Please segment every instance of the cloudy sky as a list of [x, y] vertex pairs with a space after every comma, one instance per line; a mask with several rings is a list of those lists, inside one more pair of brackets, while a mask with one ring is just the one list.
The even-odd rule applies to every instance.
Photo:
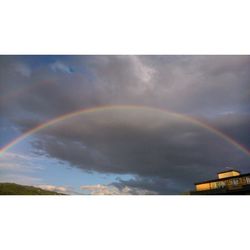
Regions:
[[[250, 172], [250, 159], [249, 155], [250, 141], [249, 125], [250, 121], [250, 56], [0, 56], [0, 144], [2, 148], [19, 136], [35, 127], [59, 116], [80, 110], [98, 107], [90, 112], [84, 112], [55, 123], [28, 136], [11, 147], [0, 156], [0, 182], [11, 182], [39, 186], [46, 189], [73, 194], [179, 194], [194, 189], [193, 183], [216, 177], [217, 172], [233, 168], [245, 173]], [[214, 130], [221, 131], [214, 134]]]

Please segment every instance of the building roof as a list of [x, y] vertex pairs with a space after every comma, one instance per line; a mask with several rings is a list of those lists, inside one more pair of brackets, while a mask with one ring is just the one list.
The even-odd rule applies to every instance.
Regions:
[[224, 171], [216, 173], [219, 174], [230, 172], [236, 172], [240, 174], [240, 171], [232, 169]]

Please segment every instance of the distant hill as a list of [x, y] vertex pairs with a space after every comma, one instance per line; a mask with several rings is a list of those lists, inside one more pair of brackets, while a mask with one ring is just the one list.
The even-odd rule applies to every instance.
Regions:
[[63, 195], [62, 193], [58, 193], [56, 192], [50, 191], [35, 187], [31, 186], [26, 186], [13, 183], [0, 183], [0, 195]]

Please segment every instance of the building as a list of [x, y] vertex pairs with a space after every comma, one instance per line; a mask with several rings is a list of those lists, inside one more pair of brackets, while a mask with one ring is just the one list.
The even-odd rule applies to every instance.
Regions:
[[216, 179], [195, 183], [195, 191], [191, 191], [190, 194], [193, 195], [201, 195], [205, 194], [212, 195], [235, 195], [233, 194], [241, 195], [250, 194], [250, 173], [246, 174], [242, 174], [238, 171], [234, 170], [227, 170], [229, 171], [225, 171], [218, 173], [218, 178]]

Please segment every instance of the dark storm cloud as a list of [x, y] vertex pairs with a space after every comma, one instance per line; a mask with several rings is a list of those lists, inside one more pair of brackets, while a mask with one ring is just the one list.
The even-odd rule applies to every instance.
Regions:
[[[56, 116], [84, 108], [93, 107], [101, 105], [132, 104], [152, 106], [177, 112], [195, 115], [223, 131], [246, 146], [250, 147], [249, 136], [250, 78], [250, 56], [94, 56], [52, 57], [45, 59], [24, 60], [23, 57], [14, 57], [2, 56], [0, 60], [0, 92], [1, 116], [23, 131], [30, 129], [35, 126]], [[135, 117], [129, 112], [122, 118], [119, 111], [114, 114], [100, 115], [91, 119], [75, 120], [57, 127], [44, 130], [42, 136], [38, 136], [34, 146], [40, 153], [68, 162], [72, 165], [87, 171], [105, 172], [123, 174], [132, 173], [136, 177], [127, 183], [133, 186], [137, 184], [145, 187], [151, 182], [151, 191], [164, 192], [183, 189], [193, 182], [203, 178], [214, 177], [215, 173], [225, 167], [225, 163], [234, 167], [238, 167], [244, 171], [249, 171], [249, 161], [242, 153], [224, 141], [202, 129], [184, 121], [175, 121], [171, 119], [163, 123], [159, 115], [153, 119], [144, 114]], [[170, 185], [159, 187], [157, 183], [165, 182]], [[126, 184], [120, 180], [120, 185]], [[176, 186], [171, 186], [172, 181]]]
[[186, 192], [184, 191], [189, 191], [188, 187], [191, 188], [189, 183], [183, 183], [177, 182], [176, 184], [176, 181], [170, 178], [152, 177], [147, 177], [135, 176], [135, 177], [129, 180], [123, 180], [117, 177], [117, 181], [110, 184], [110, 185], [122, 190], [126, 187], [128, 187], [132, 189], [132, 190], [135, 189], [139, 188], [145, 190], [149, 190], [155, 194], [178, 194]]
[[[81, 56], [71, 57], [67, 60], [56, 59], [48, 64], [43, 64], [37, 67], [22, 61], [21, 57], [3, 57], [1, 64], [1, 95], [4, 95], [2, 103], [8, 114], [15, 111], [26, 113], [27, 116], [35, 114], [42, 117], [42, 119], [85, 107], [108, 104], [122, 104], [127, 103], [163, 107], [178, 112], [184, 112], [202, 114], [228, 111], [237, 109], [237, 111], [250, 106], [249, 90], [250, 68], [250, 57], [245, 56], [119, 56]], [[20, 89], [20, 94], [16, 95], [10, 94]]]
[[217, 128], [221, 131], [228, 135], [229, 135], [234, 139], [240, 143], [245, 147], [249, 149], [250, 147], [250, 134], [249, 132], [250, 118], [249, 114], [240, 114], [230, 113], [232, 114], [228, 114], [222, 115], [220, 116], [215, 119], [211, 119], [208, 121], [212, 126]]
[[[161, 112], [155, 112], [137, 109], [133, 110], [118, 110], [97, 112], [70, 120], [41, 132], [36, 143], [33, 146], [41, 152], [48, 154], [48, 156], [66, 161], [72, 165], [86, 171], [121, 174], [130, 174], [145, 178], [143, 189], [148, 189], [146, 186], [148, 179], [152, 187], [152, 191], [164, 192], [176, 192], [181, 189], [184, 190], [192, 187], [193, 182], [209, 177], [214, 178], [215, 174], [226, 167], [233, 167], [245, 171], [248, 167], [250, 162], [246, 154], [216, 135], [197, 125], [171, 115], [167, 115]], [[142, 184], [142, 179], [138, 178], [132, 181], [132, 183]], [[161, 183], [165, 180], [166, 185], [160, 188], [157, 183]]]

